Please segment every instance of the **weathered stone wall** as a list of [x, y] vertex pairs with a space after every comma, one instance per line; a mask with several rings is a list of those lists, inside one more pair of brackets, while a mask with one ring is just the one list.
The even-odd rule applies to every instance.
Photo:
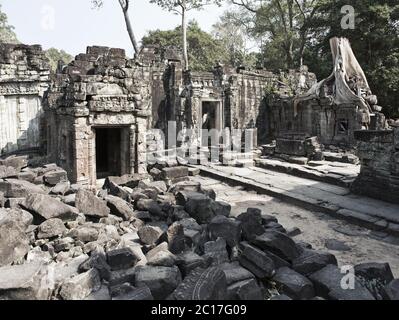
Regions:
[[120, 129], [120, 156], [113, 155], [120, 163], [120, 174], [146, 171], [145, 147], [145, 133], [152, 123], [152, 111], [153, 105], [152, 94], [154, 73], [151, 71], [156, 70], [153, 64], [146, 64], [146, 61], [131, 60], [127, 59], [123, 50], [104, 47], [88, 47], [87, 53], [78, 55], [74, 61], [66, 67], [62, 74], [57, 76], [48, 94], [46, 110], [47, 114], [47, 148], [49, 156], [67, 171], [71, 180], [75, 182], [94, 184], [97, 177], [96, 150], [100, 147], [96, 145], [96, 130], [115, 128]]
[[26, 45], [7, 44], [1, 43], [0, 46], [0, 155], [4, 155], [10, 153], [20, 151], [27, 151], [33, 149], [38, 149], [40, 145], [41, 133], [40, 121], [42, 116], [42, 98], [49, 85], [50, 79], [50, 69], [48, 61], [39, 45], [30, 46]]
[[[181, 128], [193, 129], [194, 133], [193, 141], [200, 136], [199, 131], [202, 127], [202, 106], [204, 102], [212, 102], [219, 111], [220, 117], [221, 129], [227, 128], [232, 129], [253, 129], [255, 138], [254, 144], [267, 142], [275, 125], [279, 126], [282, 121], [277, 121], [273, 116], [275, 103], [269, 105], [266, 98], [268, 91], [272, 88], [277, 88], [279, 98], [284, 96], [292, 97], [294, 92], [301, 93], [310, 88], [316, 81], [316, 76], [305, 69], [296, 71], [292, 70], [288, 72], [277, 74], [264, 70], [249, 71], [244, 69], [234, 70], [220, 66], [216, 66], [213, 72], [196, 72], [186, 73], [184, 78], [180, 96], [174, 103], [175, 113], [175, 118], [181, 124]], [[287, 106], [287, 112], [293, 113], [293, 106]]]
[[361, 170], [360, 174], [352, 186], [352, 191], [358, 194], [366, 195], [375, 198], [396, 203], [399, 203], [399, 127], [395, 127], [391, 130], [375, 130], [377, 131], [364, 130], [355, 132], [355, 137], [358, 141], [357, 145], [358, 155], [361, 161]]
[[350, 147], [355, 145], [354, 131], [361, 130], [368, 121], [367, 115], [360, 111], [355, 105], [347, 104], [338, 106], [329, 104], [324, 101], [311, 100], [299, 103], [296, 108], [296, 113], [294, 108], [295, 102], [294, 97], [282, 98], [274, 96], [268, 99], [268, 112], [266, 118], [269, 124], [269, 140], [274, 139], [287, 131], [302, 132], [312, 136], [318, 136], [321, 143], [328, 145], [339, 145], [345, 147]]

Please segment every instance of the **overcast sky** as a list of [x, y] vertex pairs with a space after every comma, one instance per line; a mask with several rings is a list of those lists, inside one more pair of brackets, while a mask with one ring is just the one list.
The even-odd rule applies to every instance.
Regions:
[[[18, 38], [22, 43], [31, 44], [41, 44], [45, 50], [51, 47], [63, 49], [73, 55], [84, 52], [87, 45], [101, 45], [113, 47], [125, 48], [128, 55], [132, 55], [132, 49], [128, 35], [126, 31], [121, 9], [117, 0], [104, 0], [105, 4], [101, 10], [92, 9], [91, 0], [0, 0], [2, 11], [8, 15], [10, 24], [14, 26]], [[139, 40], [147, 31], [157, 29], [170, 29], [180, 24], [180, 16], [165, 12], [155, 5], [151, 4], [146, 0], [134, 0], [129, 11], [136, 35]], [[204, 10], [190, 12], [189, 19], [196, 19], [204, 30], [210, 31], [212, 26], [227, 7], [208, 6]]]

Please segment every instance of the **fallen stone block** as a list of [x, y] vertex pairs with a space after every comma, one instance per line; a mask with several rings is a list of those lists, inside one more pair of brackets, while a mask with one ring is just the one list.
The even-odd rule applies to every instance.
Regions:
[[164, 179], [168, 179], [174, 181], [174, 180], [179, 178], [186, 177], [189, 175], [189, 171], [188, 167], [180, 166], [176, 167], [172, 167], [164, 168], [162, 170], [162, 178]]
[[189, 176], [198, 176], [200, 173], [200, 169], [198, 168], [189, 168], [188, 170]]
[[64, 170], [59, 168], [59, 169], [52, 171], [47, 172], [43, 175], [43, 179], [45, 183], [51, 186], [54, 186], [61, 182], [64, 182], [68, 180], [67, 176], [67, 172]]
[[271, 252], [283, 259], [291, 262], [300, 255], [300, 251], [295, 243], [291, 238], [284, 234], [280, 232], [274, 231], [267, 231], [261, 235], [256, 237], [253, 243], [260, 248]]
[[258, 284], [255, 279], [247, 279], [233, 284], [227, 287], [227, 294], [228, 300], [240, 300], [244, 301], [251, 300], [264, 300], [261, 288]]
[[40, 239], [50, 239], [55, 237], [60, 236], [67, 232], [67, 228], [65, 227], [64, 222], [60, 219], [56, 218], [55, 218], [44, 221], [38, 228], [38, 233], [37, 238]]
[[11, 220], [17, 223], [21, 229], [25, 231], [33, 222], [33, 216], [27, 211], [23, 210], [19, 208], [15, 209], [4, 209], [0, 208], [0, 220], [4, 218], [6, 218]]
[[148, 265], [159, 266], [171, 267], [175, 265], [176, 261], [176, 257], [168, 250], [168, 245], [165, 241], [156, 247], [149, 251], [146, 255], [147, 263]]
[[244, 239], [250, 241], [250, 240], [254, 240], [257, 236], [262, 235], [265, 231], [265, 230], [262, 224], [262, 218], [260, 210], [259, 211], [253, 210], [252, 212], [249, 208], [247, 212], [243, 213], [236, 218], [241, 222], [242, 235]]
[[246, 245], [242, 253], [239, 258], [239, 262], [241, 266], [247, 269], [260, 279], [270, 278], [274, 275], [275, 271], [275, 266], [273, 261], [263, 252], [259, 249], [250, 245]]
[[165, 215], [160, 205], [155, 200], [151, 199], [139, 199], [135, 204], [137, 210], [143, 211], [147, 211], [154, 215], [159, 217], [163, 217]]
[[211, 267], [206, 269], [198, 268], [192, 271], [176, 289], [171, 296], [177, 300], [193, 300], [197, 301], [220, 300], [225, 300], [227, 295], [227, 285], [225, 276], [222, 270], [216, 267]]
[[134, 211], [132, 207], [124, 200], [118, 197], [112, 196], [108, 196], [104, 199], [107, 201], [107, 204], [110, 209], [111, 214], [115, 215], [122, 218], [127, 221], [134, 217]]
[[14, 179], [8, 179], [5, 181], [0, 180], [0, 191], [4, 193], [5, 197], [10, 198], [25, 198], [34, 193], [41, 194], [47, 193], [41, 187], [31, 183], [27, 181]]
[[399, 300], [399, 279], [394, 279], [396, 280], [393, 280], [383, 288], [382, 292], [384, 299], [389, 300]]
[[195, 192], [179, 192], [176, 196], [176, 201], [178, 205], [184, 206], [186, 212], [200, 224], [209, 223], [213, 217], [214, 213], [212, 209], [212, 199], [206, 195], [201, 193]]
[[14, 169], [16, 168], [0, 165], [0, 179], [7, 178], [17, 177], [18, 176], [18, 172]]
[[273, 276], [272, 281], [276, 283], [279, 289], [279, 291], [287, 295], [296, 300], [304, 300], [309, 299], [315, 296], [315, 293], [313, 285], [311, 281], [302, 275], [287, 267], [284, 267], [277, 270], [275, 275]]
[[81, 189], [76, 193], [75, 203], [76, 207], [79, 211], [88, 216], [100, 218], [109, 216], [110, 210], [105, 201], [97, 197], [91, 192], [87, 190]]
[[239, 282], [250, 279], [255, 278], [254, 274], [249, 271], [241, 266], [237, 263], [225, 263], [227, 264], [220, 265], [220, 267], [223, 271], [225, 273], [227, 285], [230, 285], [234, 283]]
[[203, 258], [208, 259], [213, 266], [219, 265], [224, 263], [229, 262], [229, 257], [226, 246], [226, 240], [222, 238], [219, 238], [214, 241], [209, 241], [204, 244], [204, 253]]
[[214, 215], [219, 216], [219, 215], [227, 217], [229, 217], [231, 212], [231, 205], [225, 202], [221, 201], [212, 201], [211, 204], [212, 211], [214, 212]]
[[377, 280], [383, 284], [387, 284], [391, 282], [394, 278], [392, 271], [388, 263], [363, 263], [355, 266], [355, 272], [356, 276], [360, 277], [366, 280], [372, 281], [373, 280]]
[[205, 268], [207, 264], [204, 258], [195, 253], [191, 251], [188, 251], [183, 253], [176, 256], [176, 264], [179, 268], [183, 277], [185, 277], [193, 270], [199, 267], [204, 268]]
[[23, 205], [29, 211], [34, 213], [45, 219], [58, 218], [62, 220], [75, 220], [78, 216], [78, 210], [75, 208], [67, 205], [58, 200], [47, 195], [39, 194], [30, 194], [26, 199]]
[[45, 300], [49, 299], [51, 291], [50, 284], [50, 279], [48, 277], [48, 273], [47, 268], [41, 263], [33, 262], [20, 265], [0, 267], [0, 300]]
[[321, 269], [322, 269], [328, 265], [337, 265], [337, 260], [334, 255], [330, 254], [330, 253], [313, 250], [307, 249], [303, 249], [299, 257], [293, 260], [292, 267], [294, 270], [303, 275], [307, 276]]
[[29, 243], [29, 239], [27, 235], [18, 222], [13, 220], [9, 217], [4, 216], [0, 216], [0, 266], [8, 265], [23, 258], [28, 252], [30, 248]]
[[136, 267], [131, 267], [133, 268], [124, 269], [122, 270], [112, 271], [108, 280], [109, 286], [112, 287], [120, 285], [127, 283], [133, 285], [135, 281], [135, 277]]
[[130, 248], [124, 248], [120, 249], [114, 250], [107, 252], [107, 262], [109, 266], [110, 266], [112, 270], [116, 270], [127, 269], [132, 267], [137, 263], [138, 259], [138, 258]]
[[175, 290], [181, 281], [181, 275], [179, 269], [176, 267], [147, 266], [146, 266], [141, 266], [136, 268], [136, 276], [135, 285], [138, 286], [146, 285], [150, 290], [154, 299], [159, 300], [165, 299], [167, 297]]
[[92, 268], [91, 270], [76, 276], [68, 280], [62, 284], [59, 294], [63, 300], [82, 300], [86, 298], [94, 292], [98, 291], [101, 287], [101, 280], [98, 271]]
[[55, 185], [51, 190], [50, 193], [56, 195], [64, 195], [69, 191], [70, 187], [70, 182], [68, 181], [63, 181], [65, 182], [60, 182]]
[[111, 275], [111, 267], [108, 265], [107, 260], [105, 254], [97, 252], [94, 252], [90, 257], [82, 263], [80, 264], [78, 268], [79, 272], [85, 272], [90, 270], [94, 268], [98, 271], [101, 279], [106, 279], [104, 280], [110, 281]]
[[316, 295], [320, 296], [326, 299], [345, 300], [376, 300], [373, 296], [361, 283], [358, 279], [355, 279], [354, 284], [354, 288], [346, 289], [342, 288], [342, 281], [345, 274], [341, 273], [338, 267], [334, 265], [328, 265], [322, 269], [310, 275], [309, 278], [313, 283], [314, 285]]
[[22, 156], [17, 156], [13, 155], [9, 157], [8, 157], [5, 159], [0, 159], [0, 165], [9, 166], [7, 167], [12, 167], [18, 172], [22, 170], [22, 168], [27, 167], [28, 165], [28, 157], [24, 155]]
[[231, 248], [235, 247], [240, 241], [241, 235], [241, 222], [235, 219], [224, 217], [226, 216], [215, 216], [208, 225], [209, 234], [211, 239], [215, 240], [218, 238], [222, 238], [226, 240], [228, 246]]
[[151, 291], [146, 285], [142, 285], [139, 287], [134, 287], [128, 284], [124, 284], [120, 286], [115, 288], [112, 288], [112, 293], [113, 295], [112, 300], [133, 301], [149, 301], [154, 300], [153, 295], [152, 297]]
[[167, 234], [167, 238], [169, 246], [169, 251], [173, 253], [174, 254], [178, 254], [184, 251], [185, 249], [185, 238], [184, 229], [183, 225], [177, 222], [174, 222], [168, 229]]
[[87, 243], [97, 241], [99, 237], [99, 230], [93, 227], [83, 225], [71, 230], [68, 234], [68, 236], [73, 238], [83, 243]]
[[37, 173], [31, 170], [26, 170], [26, 171], [19, 172], [17, 176], [19, 180], [24, 180], [33, 183], [37, 177]]
[[142, 243], [149, 245], [153, 245], [157, 243], [161, 238], [164, 234], [167, 228], [167, 225], [163, 226], [159, 224], [149, 224], [144, 226], [138, 230], [138, 235]]
[[111, 300], [111, 296], [108, 287], [104, 285], [102, 285], [100, 289], [92, 293], [88, 296], [84, 299], [86, 300], [91, 301], [106, 301]]

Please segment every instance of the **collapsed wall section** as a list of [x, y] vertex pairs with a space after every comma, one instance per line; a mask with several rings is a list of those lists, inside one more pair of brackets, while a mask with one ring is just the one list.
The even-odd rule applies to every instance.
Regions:
[[6, 155], [12, 153], [19, 152], [38, 151], [42, 135], [41, 128], [42, 106], [42, 100], [45, 92], [49, 86], [50, 80], [50, 68], [48, 60], [42, 50], [41, 46], [37, 45], [8, 44], [2, 43], [0, 45], [0, 155]]
[[399, 127], [394, 127], [390, 130], [363, 130], [354, 132], [357, 140], [357, 148], [358, 155], [361, 161], [361, 171], [358, 177], [351, 187], [352, 191], [356, 193], [391, 202], [399, 203]]

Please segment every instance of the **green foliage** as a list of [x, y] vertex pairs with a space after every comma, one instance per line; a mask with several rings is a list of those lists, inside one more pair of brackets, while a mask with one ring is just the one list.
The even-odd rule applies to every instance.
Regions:
[[[397, 0], [267, 0], [263, 1], [253, 0], [232, 0], [244, 14], [240, 23], [249, 27], [249, 35], [256, 39], [261, 51], [260, 57], [262, 65], [271, 70], [300, 66], [302, 60], [320, 79], [325, 78], [332, 73], [332, 60], [329, 41], [332, 37], [345, 37], [349, 39], [355, 54], [365, 72], [372, 90], [377, 96], [385, 114], [391, 117], [399, 117], [398, 103], [399, 99], [399, 4]], [[344, 16], [341, 12], [341, 8], [346, 5], [354, 6], [356, 17], [355, 30], [341, 28], [341, 21]]]
[[55, 72], [57, 69], [58, 63], [61, 59], [65, 65], [69, 63], [73, 60], [73, 56], [67, 53], [63, 50], [59, 50], [54, 48], [51, 48], [46, 51], [46, 56], [50, 61], [51, 70]]
[[258, 55], [248, 49], [250, 45], [250, 39], [248, 36], [248, 30], [241, 24], [236, 22], [240, 19], [239, 13], [231, 11], [226, 11], [220, 18], [217, 23], [213, 25], [212, 35], [219, 41], [227, 55], [227, 59], [226, 63], [235, 67], [244, 66], [252, 68], [256, 66]]
[[[214, 39], [211, 35], [200, 28], [197, 22], [191, 21], [188, 25], [187, 36], [189, 60], [190, 60], [191, 70], [196, 71], [207, 71], [212, 70], [218, 60], [223, 63], [228, 60], [227, 52], [225, 51], [221, 41]], [[162, 48], [170, 46], [174, 46], [182, 50], [181, 32], [180, 27], [174, 28], [176, 29], [163, 31], [159, 30], [151, 31], [145, 36], [143, 37], [142, 42], [143, 45], [158, 45]]]
[[19, 43], [19, 42], [14, 31], [14, 27], [8, 24], [8, 18], [6, 14], [1, 11], [1, 3], [0, 5], [0, 42], [11, 43]]

